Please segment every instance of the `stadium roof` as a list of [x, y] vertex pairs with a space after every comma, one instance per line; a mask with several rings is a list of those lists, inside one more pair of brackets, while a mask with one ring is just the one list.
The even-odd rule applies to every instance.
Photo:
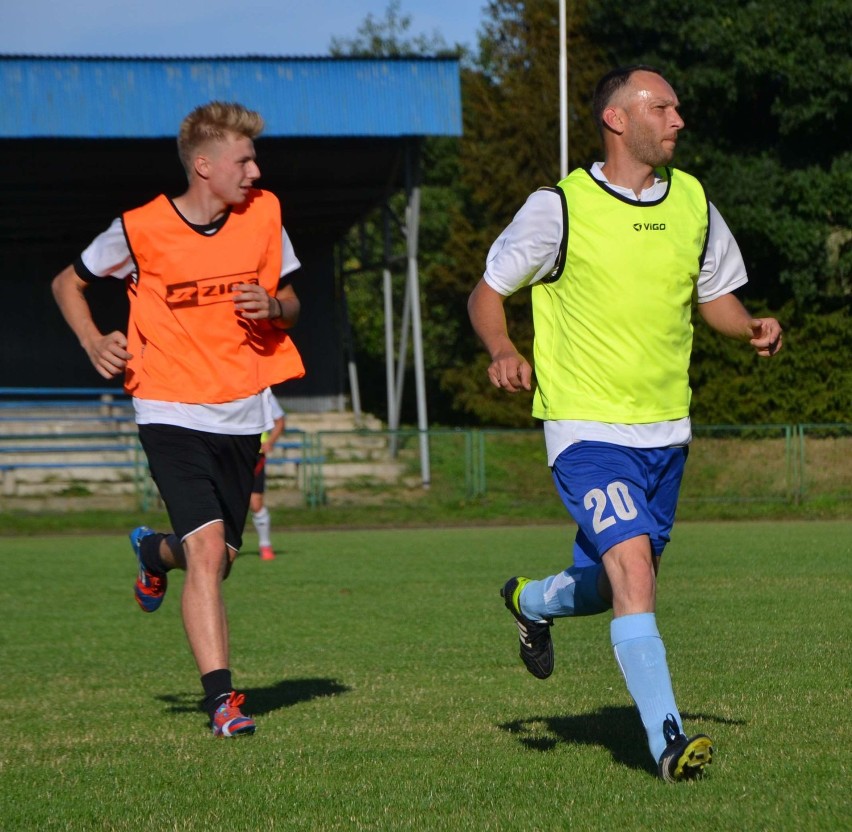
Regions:
[[121, 210], [149, 200], [161, 192], [176, 196], [187, 184], [177, 157], [175, 139], [181, 119], [196, 106], [211, 100], [236, 100], [261, 112], [267, 125], [258, 143], [259, 185], [281, 196], [288, 229], [303, 241], [333, 241], [405, 183], [407, 163], [422, 136], [461, 134], [461, 102], [459, 62], [453, 58], [297, 58], [279, 57], [195, 58], [47, 57], [0, 55], [0, 143], [0, 185], [6, 198], [0, 206], [0, 241], [54, 237], [75, 241], [90, 238]]
[[[237, 101], [262, 113], [267, 126], [256, 145], [262, 186], [281, 197], [283, 219], [305, 268], [299, 290], [303, 320], [293, 333], [313, 370], [291, 388], [303, 395], [336, 397], [343, 389], [343, 341], [334, 275], [334, 244], [359, 220], [401, 188], [416, 185], [421, 138], [462, 134], [459, 60], [452, 58], [161, 58], [0, 56], [0, 191], [0, 254], [6, 279], [23, 312], [0, 338], [0, 369], [20, 384], [90, 377], [91, 370], [80, 350], [63, 347], [74, 342], [49, 298], [47, 280], [69, 262], [122, 211], [148, 201], [160, 193], [176, 197], [186, 189], [186, 176], [178, 160], [175, 138], [184, 115], [210, 100]], [[125, 316], [112, 295], [100, 299], [103, 313], [119, 328]], [[49, 331], [52, 337], [33, 348], [31, 332]]]
[[265, 137], [395, 137], [461, 134], [461, 105], [458, 61], [454, 58], [298, 58], [276, 57], [199, 58], [58, 57], [0, 56], [0, 85], [4, 101], [0, 113], [0, 138], [173, 138], [181, 119], [197, 105], [216, 99], [239, 102], [262, 113], [267, 124]]

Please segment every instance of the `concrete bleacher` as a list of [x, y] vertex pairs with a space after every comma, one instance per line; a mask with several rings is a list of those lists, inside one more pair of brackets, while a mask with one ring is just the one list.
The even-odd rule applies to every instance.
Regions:
[[[29, 497], [67, 494], [134, 494], [147, 499], [157, 494], [150, 477], [146, 459], [139, 442], [130, 398], [120, 389], [102, 388], [0, 388], [0, 497]], [[308, 437], [303, 429], [289, 425], [276, 445], [276, 453], [269, 459], [268, 478], [279, 487], [302, 488], [305, 463], [318, 461], [310, 456]]]
[[0, 492], [4, 497], [57, 494], [73, 490], [95, 494], [106, 488], [115, 493], [136, 493], [145, 486], [147, 471], [138, 442], [130, 400], [123, 392], [101, 388], [0, 388]]
[[[67, 495], [135, 498], [145, 507], [158, 498], [139, 440], [131, 400], [120, 388], [0, 388], [0, 498], [7, 498], [0, 507], [14, 506], [24, 499]], [[397, 482], [401, 474], [401, 465], [388, 457], [388, 440], [376, 418], [362, 416], [356, 424], [352, 413], [291, 413], [287, 414], [287, 428], [267, 461], [267, 488], [302, 493], [307, 501], [318, 476], [327, 487], [354, 481]]]

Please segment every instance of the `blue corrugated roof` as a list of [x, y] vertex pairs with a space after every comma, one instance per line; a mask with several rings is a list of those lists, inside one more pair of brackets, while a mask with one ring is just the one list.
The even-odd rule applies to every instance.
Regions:
[[384, 59], [326, 58], [100, 58], [0, 56], [0, 137], [131, 138], [174, 137], [181, 119], [193, 108], [214, 99], [239, 102], [262, 113], [266, 122], [265, 136], [296, 137], [456, 135], [462, 134], [459, 65], [456, 59], [418, 58]]

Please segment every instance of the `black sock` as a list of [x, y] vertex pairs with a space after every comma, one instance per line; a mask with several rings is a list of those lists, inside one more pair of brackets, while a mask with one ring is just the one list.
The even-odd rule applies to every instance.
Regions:
[[140, 543], [140, 555], [143, 566], [149, 571], [158, 575], [163, 575], [168, 571], [160, 556], [160, 543], [167, 535], [160, 533], [155, 533], [143, 537]]
[[184, 561], [184, 553], [182, 544], [178, 538], [174, 533], [171, 533], [165, 536], [165, 541], [169, 548], [176, 563], [181, 565]]
[[216, 709], [233, 690], [230, 669], [218, 669], [202, 675], [201, 680], [205, 695], [201, 706], [209, 715], [211, 720]]

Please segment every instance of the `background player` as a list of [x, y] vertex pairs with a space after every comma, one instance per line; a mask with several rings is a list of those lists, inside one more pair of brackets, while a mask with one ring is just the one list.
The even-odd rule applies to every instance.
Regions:
[[273, 453], [275, 444], [285, 429], [285, 414], [271, 390], [267, 389], [264, 393], [268, 399], [274, 423], [272, 428], [261, 435], [261, 444], [254, 470], [254, 480], [250, 501], [250, 509], [254, 527], [258, 535], [259, 555], [261, 560], [273, 560], [276, 556], [271, 544], [271, 522], [270, 513], [264, 502], [267, 457]]

